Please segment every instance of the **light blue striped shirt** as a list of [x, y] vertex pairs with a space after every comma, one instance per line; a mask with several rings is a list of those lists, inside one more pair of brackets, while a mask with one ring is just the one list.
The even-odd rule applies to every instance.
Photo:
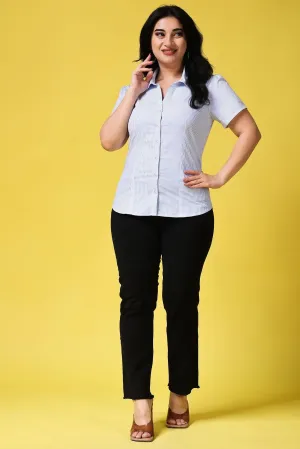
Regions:
[[[234, 91], [224, 77], [218, 74], [213, 75], [206, 83], [209, 93], [210, 105], [205, 105], [196, 110], [188, 106], [191, 92], [186, 83], [185, 68], [180, 79], [173, 83], [168, 89], [163, 100], [160, 85], [156, 83], [157, 69], [154, 73], [146, 91], [138, 97], [128, 122], [129, 144], [123, 171], [117, 187], [112, 207], [116, 212], [130, 214], [175, 217], [182, 217], [198, 215], [209, 211], [212, 207], [209, 188], [190, 188], [184, 185], [183, 178], [187, 176], [183, 170], [202, 170], [202, 154], [214, 121], [217, 120], [225, 128], [232, 119], [246, 106]], [[129, 85], [122, 87], [112, 112], [116, 109], [124, 97]]]

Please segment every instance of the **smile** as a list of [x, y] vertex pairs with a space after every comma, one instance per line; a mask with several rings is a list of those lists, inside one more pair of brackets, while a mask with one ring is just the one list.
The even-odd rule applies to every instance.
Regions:
[[163, 50], [163, 53], [167, 55], [172, 55], [178, 50]]

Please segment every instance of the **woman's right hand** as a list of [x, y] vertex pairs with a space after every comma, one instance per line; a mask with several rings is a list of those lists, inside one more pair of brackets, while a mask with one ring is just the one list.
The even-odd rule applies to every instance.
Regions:
[[[150, 60], [151, 56], [151, 52], [148, 56], [133, 72], [130, 87], [131, 89], [137, 96], [144, 92], [148, 87], [150, 81], [153, 75], [153, 71], [152, 68], [147, 68], [146, 66], [155, 62]], [[144, 79], [142, 78], [147, 77]]]

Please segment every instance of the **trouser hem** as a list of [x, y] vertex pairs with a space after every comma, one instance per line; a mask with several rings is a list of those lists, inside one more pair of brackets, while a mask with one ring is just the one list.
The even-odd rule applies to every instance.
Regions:
[[167, 386], [169, 387], [169, 391], [178, 395], [182, 395], [185, 396], [189, 395], [193, 389], [198, 389], [201, 387], [198, 385], [191, 387], [187, 389], [171, 387], [172, 386]]
[[154, 397], [154, 395], [150, 394], [146, 395], [124, 395], [123, 398], [124, 399], [138, 400], [139, 399], [153, 399]]

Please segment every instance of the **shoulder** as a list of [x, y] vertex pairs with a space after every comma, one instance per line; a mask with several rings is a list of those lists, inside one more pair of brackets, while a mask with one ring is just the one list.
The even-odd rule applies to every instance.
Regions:
[[119, 99], [122, 99], [125, 95], [127, 91], [130, 86], [131, 85], [121, 85], [123, 86], [119, 87], [118, 92]]
[[123, 93], [127, 93], [125, 92], [129, 89], [130, 85], [123, 85], [122, 87], [121, 85], [120, 92]]
[[117, 98], [117, 99], [114, 106], [112, 110], [112, 114], [115, 111], [123, 99], [129, 87], [129, 85], [123, 85], [120, 89], [119, 87], [119, 92]]
[[220, 83], [227, 83], [226, 79], [220, 74], [213, 74], [206, 83], [206, 85], [209, 90], [213, 90], [217, 88]]

